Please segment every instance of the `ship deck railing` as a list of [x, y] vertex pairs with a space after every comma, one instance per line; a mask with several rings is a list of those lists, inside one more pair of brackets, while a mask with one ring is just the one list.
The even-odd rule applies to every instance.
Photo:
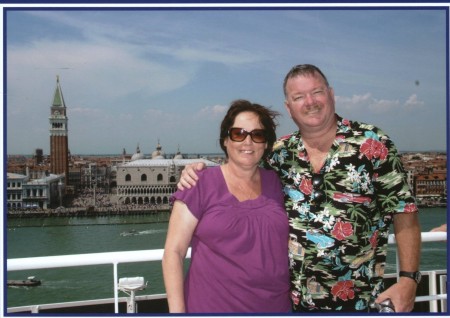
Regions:
[[[97, 265], [112, 265], [113, 269], [112, 273], [114, 284], [114, 312], [119, 314], [119, 301], [124, 301], [124, 298], [119, 298], [118, 277], [118, 265], [127, 263], [162, 261], [163, 249], [111, 252], [37, 257], [7, 259], [7, 272], [15, 271], [58, 268]], [[424, 296], [417, 296], [415, 302], [429, 302], [430, 312], [447, 312], [447, 269], [438, 269], [436, 270], [423, 272], [423, 274], [429, 277], [428, 282], [428, 286], [429, 294]], [[442, 241], [447, 241], [447, 232], [421, 232], [422, 243]], [[45, 305], [29, 305], [31, 306], [12, 307], [7, 309], [7, 313], [22, 312], [26, 310], [36, 313]], [[166, 294], [156, 294], [158, 295], [137, 296], [136, 300], [140, 299], [144, 300], [165, 298]], [[396, 273], [385, 274], [385, 277], [396, 277], [398, 281], [399, 263], [397, 255], [396, 266]], [[73, 304], [93, 304], [103, 300], [91, 300], [89, 301], [73, 302]], [[395, 245], [395, 235], [390, 233], [388, 243]], [[62, 304], [48, 304], [45, 306], [62, 306]], [[190, 258], [191, 254], [190, 248], [185, 258]]]

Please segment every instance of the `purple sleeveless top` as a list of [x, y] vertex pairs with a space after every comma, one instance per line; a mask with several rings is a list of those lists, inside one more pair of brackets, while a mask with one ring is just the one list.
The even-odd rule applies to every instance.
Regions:
[[260, 168], [262, 187], [262, 193], [257, 199], [240, 202], [229, 192], [223, 175], [219, 166], [200, 171], [198, 185], [186, 191], [178, 191], [171, 197], [172, 202], [179, 200], [184, 202], [199, 222], [194, 232], [191, 244], [192, 250], [190, 266], [186, 276], [184, 286], [186, 310], [191, 313], [263, 313], [290, 312], [289, 282], [288, 239], [289, 224], [285, 210], [281, 184], [277, 175], [272, 171]]

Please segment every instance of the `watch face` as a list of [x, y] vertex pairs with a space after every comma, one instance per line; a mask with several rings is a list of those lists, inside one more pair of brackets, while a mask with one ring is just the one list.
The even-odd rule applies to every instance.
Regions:
[[420, 271], [414, 272], [405, 272], [401, 271], [400, 273], [400, 277], [401, 276], [407, 277], [412, 279], [418, 284], [420, 283], [422, 275]]
[[422, 275], [421, 272], [416, 272], [415, 279], [417, 283], [420, 283]]

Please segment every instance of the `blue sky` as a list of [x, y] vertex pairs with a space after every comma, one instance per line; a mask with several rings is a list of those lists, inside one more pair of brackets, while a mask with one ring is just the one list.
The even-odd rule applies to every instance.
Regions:
[[285, 111], [282, 82], [287, 71], [295, 64], [310, 63], [319, 66], [328, 78], [335, 91], [337, 113], [347, 118], [375, 124], [389, 134], [401, 151], [445, 150], [447, 142], [446, 81], [447, 56], [446, 51], [446, 11], [441, 9], [428, 9], [416, 6], [396, 9], [386, 7], [366, 8], [323, 8], [301, 7], [287, 9], [277, 8], [217, 9], [143, 8], [112, 10], [106, 8], [81, 10], [50, 10], [7, 10], [4, 32], [7, 88], [5, 105], [7, 154], [33, 154], [36, 148], [42, 148], [45, 154], [49, 153], [49, 116], [57, 75], [59, 75], [69, 119], [69, 147], [72, 154], [120, 154], [124, 147], [128, 153], [133, 153], [139, 143], [141, 151], [147, 155], [154, 151], [159, 139], [165, 153], [175, 153], [179, 147], [182, 153], [221, 152], [218, 142], [219, 125], [231, 101], [241, 98], [269, 106], [283, 114], [277, 133], [280, 137], [297, 129]]

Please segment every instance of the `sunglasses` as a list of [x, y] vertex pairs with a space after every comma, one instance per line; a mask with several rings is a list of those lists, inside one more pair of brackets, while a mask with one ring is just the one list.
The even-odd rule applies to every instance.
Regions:
[[250, 135], [253, 142], [258, 143], [263, 143], [267, 142], [266, 134], [265, 130], [261, 129], [255, 129], [250, 132], [249, 132], [242, 128], [230, 128], [228, 131], [228, 135], [231, 140], [237, 142], [242, 142], [246, 139], [248, 135]]
[[313, 192], [311, 196], [311, 200], [313, 205], [320, 205], [325, 199], [325, 193], [321, 188], [324, 182], [324, 179], [323, 174], [313, 174], [312, 179]]

